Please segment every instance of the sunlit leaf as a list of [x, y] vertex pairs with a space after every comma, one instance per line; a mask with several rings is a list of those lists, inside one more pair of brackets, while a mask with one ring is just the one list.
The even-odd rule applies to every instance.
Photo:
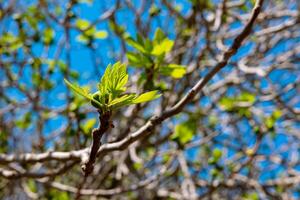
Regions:
[[175, 130], [174, 133], [171, 138], [174, 140], [176, 140], [182, 145], [183, 145], [192, 140], [192, 139], [196, 133], [196, 126], [195, 121], [186, 121], [182, 123], [175, 126]]
[[84, 132], [84, 133], [89, 134], [91, 130], [95, 125], [97, 121], [96, 120], [95, 118], [90, 118], [92, 119], [89, 119], [86, 121], [84, 123], [82, 127], [82, 128]]
[[94, 38], [99, 39], [103, 39], [107, 38], [107, 34], [108, 36], [107, 32], [102, 30], [103, 31], [98, 31], [94, 33]]
[[100, 108], [102, 105], [102, 104], [94, 99], [90, 93], [83, 88], [77, 85], [70, 83], [68, 80], [64, 79], [65, 82], [69, 88], [70, 88], [76, 93], [88, 99], [89, 100], [93, 103], [99, 106]]
[[212, 153], [213, 158], [216, 158], [214, 159], [219, 160], [222, 156], [222, 152], [219, 148], [215, 148]]
[[162, 66], [160, 69], [161, 74], [168, 76], [170, 76], [177, 79], [180, 78], [181, 78], [185, 75], [186, 71], [186, 67], [182, 65], [172, 64], [170, 64], [166, 66]]
[[155, 45], [154, 46], [152, 51], [151, 54], [157, 56], [162, 55], [162, 54], [170, 52], [174, 44], [174, 41], [171, 40], [167, 38], [165, 38], [162, 42]]
[[119, 62], [118, 62], [113, 65], [114, 66], [109, 65], [106, 69], [104, 74], [99, 84], [98, 85], [99, 91], [100, 91], [102, 95], [109, 94], [109, 93], [112, 94], [113, 99], [114, 98], [116, 97], [126, 90], [126, 88], [125, 86], [128, 80], [128, 75], [126, 71], [126, 65]]
[[86, 20], [82, 19], [77, 19], [75, 24], [78, 29], [83, 30], [87, 29], [90, 25], [90, 22]]
[[49, 45], [53, 40], [55, 33], [53, 29], [51, 28], [46, 28], [43, 33], [43, 42], [47, 45]]
[[89, 92], [85, 90], [79, 86], [71, 83], [66, 79], [64, 79], [64, 80], [68, 87], [72, 89], [75, 93], [79, 94], [84, 97], [90, 100], [92, 100], [92, 98], [91, 94], [87, 93]]
[[[254, 104], [256, 100], [256, 98], [255, 94], [250, 93], [246, 92], [242, 92], [240, 95], [233, 97], [225, 97], [221, 98], [219, 103], [220, 103], [221, 108], [227, 111], [239, 110], [239, 108], [247, 108], [248, 107]], [[241, 112], [245, 112], [245, 109], [243, 110], [241, 110]]]
[[135, 98], [132, 102], [133, 103], [138, 104], [136, 103], [141, 103], [154, 100], [160, 97], [162, 95], [157, 93], [159, 92], [156, 90], [154, 91], [152, 91], [144, 93]]
[[127, 94], [125, 95], [124, 95], [118, 98], [116, 98], [112, 101], [110, 102], [108, 106], [113, 108], [115, 109], [120, 108], [124, 106], [132, 104], [133, 100], [136, 96], [136, 94]]

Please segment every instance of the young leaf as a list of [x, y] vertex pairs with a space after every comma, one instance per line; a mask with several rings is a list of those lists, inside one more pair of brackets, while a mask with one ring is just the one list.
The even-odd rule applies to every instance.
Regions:
[[140, 43], [134, 40], [133, 38], [129, 37], [127, 38], [126, 39], [127, 44], [131, 46], [139, 51], [143, 53], [146, 53], [146, 49], [144, 48], [143, 44]]
[[139, 96], [135, 94], [126, 94], [122, 96], [120, 95], [127, 90], [125, 86], [128, 80], [128, 75], [126, 69], [126, 65], [118, 62], [113, 65], [113, 66], [109, 65], [106, 69], [104, 73], [98, 86], [98, 91], [93, 94], [88, 93], [87, 91], [77, 85], [71, 83], [65, 79], [66, 84], [74, 91], [80, 95], [90, 100], [92, 105], [101, 111], [104, 112], [108, 110], [114, 110], [127, 105], [135, 104], [153, 100], [161, 96], [155, 91], [147, 92]]
[[102, 30], [103, 31], [98, 31], [93, 34], [95, 35], [93, 35], [95, 39], [103, 39], [107, 38], [107, 34], [108, 35], [106, 31]]
[[68, 80], [64, 79], [65, 82], [69, 88], [70, 88], [76, 93], [88, 99], [94, 103], [94, 104], [98, 105], [99, 109], [102, 105], [102, 104], [94, 99], [93, 97], [92, 99], [92, 94], [89, 93], [85, 90], [77, 85], [70, 83]]
[[137, 67], [144, 67], [148, 68], [147, 67], [152, 65], [151, 60], [145, 56], [141, 55], [143, 54], [131, 52], [127, 52], [126, 55], [128, 60], [130, 64], [131, 65]]
[[212, 153], [212, 155], [215, 160], [219, 160], [222, 156], [222, 152], [219, 148], [215, 148]]
[[166, 37], [163, 31], [159, 28], [157, 28], [154, 35], [153, 42], [154, 44], [161, 43], [162, 42], [165, 37], [166, 39]]
[[109, 65], [106, 70], [101, 80], [100, 84], [98, 84], [99, 92], [100, 90], [101, 95], [112, 94], [112, 99], [116, 98], [117, 97], [123, 92], [127, 89], [126, 88], [125, 86], [128, 80], [128, 75], [126, 71], [126, 65], [119, 62], [118, 62], [113, 65], [114, 66]]
[[169, 65], [161, 67], [160, 69], [160, 73], [167, 76], [171, 76], [176, 79], [181, 78], [185, 75], [186, 71], [186, 67], [182, 65], [173, 64], [169, 64]]
[[174, 41], [171, 40], [167, 38], [165, 38], [162, 42], [155, 45], [151, 53], [152, 55], [159, 56], [165, 53], [166, 53], [170, 52], [174, 44]]
[[153, 100], [158, 98], [162, 95], [157, 93], [159, 92], [156, 90], [148, 92], [147, 92], [140, 95], [133, 100], [132, 103], [136, 104], [145, 102]]
[[196, 133], [196, 129], [197, 130], [195, 121], [186, 121], [180, 124], [177, 124], [175, 127], [174, 133], [171, 138], [173, 139], [171, 140], [176, 140], [182, 145], [183, 145], [192, 140], [192, 139]]
[[43, 42], [47, 45], [49, 45], [51, 43], [53, 39], [55, 34], [54, 30], [50, 28], [46, 28], [45, 30], [44, 28], [43, 37]]
[[96, 123], [97, 122], [95, 118], [90, 118], [92, 119], [88, 119], [87, 122], [86, 120], [83, 126], [82, 127], [84, 133], [88, 135], [91, 135], [89, 134], [91, 130], [95, 125]]
[[127, 94], [122, 96], [118, 98], [117, 98], [110, 102], [109, 107], [110, 108], [116, 109], [124, 106], [132, 104], [133, 99], [136, 97], [136, 94]]
[[83, 30], [87, 29], [90, 25], [90, 22], [86, 20], [82, 19], [78, 19], [75, 24], [78, 29]]

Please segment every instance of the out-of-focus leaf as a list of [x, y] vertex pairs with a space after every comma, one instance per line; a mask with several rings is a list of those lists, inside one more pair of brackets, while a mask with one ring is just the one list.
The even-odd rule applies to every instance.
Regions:
[[127, 52], [126, 55], [130, 65], [134, 66], [135, 67], [143, 67], [147, 68], [147, 67], [152, 65], [151, 60], [150, 60], [145, 56], [143, 56], [143, 55], [139, 53]]
[[255, 94], [250, 93], [246, 92], [244, 92], [239, 95], [240, 96], [232, 97], [225, 97], [221, 98], [220, 103], [221, 108], [227, 111], [239, 110], [237, 109], [243, 107], [248, 107], [254, 104], [256, 100], [256, 98]]
[[215, 148], [212, 153], [212, 156], [217, 160], [219, 160], [222, 156], [222, 151], [220, 149], [216, 148]]
[[155, 16], [159, 14], [160, 12], [162, 10], [155, 5], [153, 3], [152, 6], [150, 8], [149, 12], [150, 16]]
[[159, 28], [157, 28], [154, 35], [153, 41], [154, 45], [161, 43], [166, 37], [163, 31]]
[[137, 50], [143, 53], [146, 53], [147, 52], [142, 43], [140, 43], [134, 40], [133, 38], [130, 37], [126, 38], [126, 40], [127, 44], [131, 46]]
[[81, 30], [82, 30], [82, 31], [86, 29], [90, 26], [90, 22], [86, 20], [82, 19], [77, 19], [75, 23], [76, 27]]
[[89, 132], [90, 134], [91, 129], [95, 126], [96, 122], [96, 119], [94, 118], [90, 118], [92, 119], [89, 119], [83, 123], [82, 130], [83, 128], [84, 133], [90, 135]]
[[21, 129], [25, 129], [29, 128], [29, 125], [30, 127], [32, 120], [31, 122], [32, 115], [31, 117], [31, 112], [27, 112], [24, 116], [23, 114], [23, 117], [15, 122], [16, 126]]
[[171, 40], [167, 38], [165, 38], [162, 42], [155, 44], [151, 53], [152, 55], [159, 56], [166, 53], [170, 52], [174, 44], [174, 41]]
[[182, 65], [172, 64], [168, 64], [170, 65], [160, 67], [159, 69], [161, 73], [162, 74], [168, 76], [170, 76], [176, 79], [181, 78], [185, 75], [186, 71], [186, 67]]
[[82, 43], [87, 44], [90, 42], [90, 38], [84, 35], [81, 34], [77, 36], [76, 39], [77, 41]]
[[107, 34], [108, 35], [106, 31], [103, 30], [95, 32], [94, 37], [94, 38], [99, 39], [103, 39], [107, 38]]
[[212, 165], [217, 163], [222, 156], [222, 151], [220, 149], [216, 148], [212, 151], [212, 154], [208, 161], [209, 164], [213, 164]]
[[175, 126], [175, 130], [173, 135], [172, 135], [171, 139], [178, 141], [181, 145], [183, 145], [192, 140], [192, 139], [196, 133], [196, 125], [194, 121], [187, 121], [185, 122], [184, 122]]
[[53, 40], [55, 33], [53, 29], [51, 28], [45, 28], [43, 34], [43, 40], [44, 44], [49, 45]]
[[250, 193], [243, 195], [242, 200], [259, 200], [259, 195], [255, 192], [251, 192], [253, 193]]

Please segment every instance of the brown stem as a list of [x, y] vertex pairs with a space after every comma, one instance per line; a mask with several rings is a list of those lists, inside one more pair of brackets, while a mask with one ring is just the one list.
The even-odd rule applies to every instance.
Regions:
[[89, 160], [82, 166], [82, 169], [86, 177], [90, 174], [91, 174], [94, 168], [94, 164], [97, 156], [97, 153], [101, 145], [101, 139], [104, 134], [112, 125], [110, 120], [111, 114], [111, 112], [107, 112], [99, 115], [101, 116], [99, 117], [100, 121], [100, 127], [96, 129], [95, 128], [92, 132], [93, 141], [91, 147], [91, 151], [89, 156]]

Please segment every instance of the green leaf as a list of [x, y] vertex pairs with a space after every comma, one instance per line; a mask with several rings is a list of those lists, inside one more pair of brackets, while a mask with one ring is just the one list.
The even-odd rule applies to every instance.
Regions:
[[220, 171], [218, 169], [214, 168], [210, 170], [210, 174], [212, 177], [216, 177], [220, 175]]
[[242, 200], [259, 200], [259, 195], [255, 192], [251, 192], [253, 193], [250, 193], [243, 195]]
[[77, 41], [82, 43], [87, 44], [90, 42], [90, 38], [82, 34], [81, 34], [77, 36], [76, 39]]
[[64, 80], [68, 87], [72, 89], [75, 93], [79, 94], [84, 97], [90, 100], [92, 100], [92, 95], [87, 91], [83, 88], [82, 88], [79, 86], [71, 83], [66, 79], [64, 79]]
[[265, 120], [266, 127], [270, 129], [274, 127], [276, 121], [271, 117], [267, 117]]
[[219, 148], [215, 148], [212, 153], [212, 155], [215, 160], [219, 160], [222, 156], [222, 152]]
[[159, 28], [157, 28], [154, 35], [153, 42], [154, 44], [158, 44], [162, 42], [166, 37], [163, 31]]
[[212, 128], [216, 126], [218, 124], [218, 120], [219, 121], [217, 116], [215, 115], [209, 115], [208, 120], [208, 126]]
[[140, 42], [140, 43], [134, 40], [133, 38], [130, 37], [126, 38], [126, 40], [127, 44], [131, 46], [137, 50], [143, 53], [147, 53], [146, 49], [144, 47], [143, 43]]
[[80, 87], [80, 86], [70, 83], [68, 80], [64, 79], [65, 82], [69, 88], [70, 88], [76, 93], [86, 98], [92, 102], [100, 107], [104, 106], [100, 103], [101, 102], [95, 100], [90, 93], [83, 88]]
[[152, 4], [152, 5], [149, 10], [150, 17], [151, 16], [155, 16], [159, 14], [161, 10], [161, 9], [156, 6], [157, 5]]
[[92, 38], [93, 36], [94, 38], [94, 35], [96, 32], [97, 31], [95, 27], [89, 27], [89, 28], [84, 30], [84, 35]]
[[54, 30], [50, 28], [46, 28], [45, 30], [44, 28], [43, 37], [43, 42], [47, 45], [49, 45], [53, 40], [55, 34]]
[[182, 78], [186, 73], [186, 67], [182, 65], [172, 64], [168, 64], [170, 65], [164, 66], [159, 69], [161, 74], [168, 76], [170, 76], [176, 79]]
[[89, 100], [90, 100], [92, 105], [97, 108], [102, 112], [106, 112], [108, 110], [114, 110], [122, 107], [128, 105], [134, 104], [141, 103], [153, 100], [159, 97], [158, 91], [153, 91], [147, 92], [138, 96], [139, 95], [133, 94], [127, 94], [123, 95], [121, 94], [127, 90], [125, 86], [128, 81], [128, 75], [126, 69], [126, 65], [118, 62], [113, 65], [108, 65], [104, 73], [98, 86], [98, 91], [91, 95], [86, 89], [82, 88], [77, 85], [71, 83], [65, 79], [67, 86], [71, 88], [75, 92]]
[[8, 46], [8, 48], [0, 48], [0, 53], [2, 53], [2, 51], [7, 52], [11, 52], [15, 51], [23, 46], [23, 44], [19, 37], [17, 37], [11, 33], [3, 33], [2, 37], [0, 34], [0, 44], [4, 46]]
[[133, 166], [135, 170], [139, 170], [143, 168], [143, 164], [142, 163], [138, 163], [136, 161], [133, 165]]
[[88, 119], [84, 124], [82, 128], [84, 132], [84, 133], [89, 134], [91, 130], [95, 125], [96, 123], [96, 119], [94, 118], [90, 118], [92, 119]]
[[252, 104], [255, 102], [256, 98], [255, 94], [250, 93], [246, 92], [242, 92], [240, 96], [236, 99], [238, 99], [238, 101], [248, 102]]
[[174, 41], [167, 38], [165, 38], [162, 42], [155, 44], [153, 49], [151, 53], [152, 55], [159, 56], [165, 53], [166, 53], [170, 52], [174, 44]]
[[282, 111], [277, 109], [273, 111], [272, 116], [275, 120], [278, 120], [282, 115]]
[[28, 113], [24, 114], [20, 120], [18, 120], [15, 122], [17, 127], [21, 129], [26, 129], [30, 126], [32, 122], [31, 119], [32, 119], [31, 112], [26, 112]]
[[192, 140], [192, 139], [196, 133], [197, 128], [196, 125], [195, 121], [187, 121], [185, 122], [184, 122], [175, 126], [175, 130], [174, 133], [171, 138], [172, 140], [176, 140], [179, 141], [180, 144], [183, 145]]
[[[240, 108], [245, 108], [241, 105], [246, 105], [244, 106], [248, 107], [254, 104], [256, 100], [256, 98], [255, 94], [250, 93], [246, 92], [242, 92], [239, 96], [231, 97], [225, 97], [221, 98], [220, 102], [219, 102], [222, 109], [227, 110], [225, 111], [230, 111], [237, 110]], [[246, 112], [245, 110], [241, 110], [241, 112]], [[242, 103], [247, 103], [245, 104], [240, 104]]]
[[132, 103], [136, 104], [145, 102], [153, 100], [158, 98], [162, 95], [157, 93], [159, 92], [156, 90], [148, 92], [147, 92], [140, 95], [133, 100]]
[[111, 20], [109, 22], [109, 27], [111, 30], [119, 35], [121, 35], [123, 38], [125, 34], [125, 27], [121, 25], [117, 25], [116, 23]]
[[104, 30], [95, 32], [94, 37], [94, 38], [99, 39], [103, 39], [107, 38], [107, 35], [108, 37], [107, 31], [102, 31]]
[[152, 65], [151, 60], [145, 56], [139, 53], [127, 52], [126, 55], [130, 65], [137, 67], [146, 67], [146, 68], [151, 65]]
[[[127, 52], [126, 55], [127, 58], [130, 63], [133, 63], [139, 65], [141, 61], [141, 57], [140, 54], [131, 52]], [[142, 67], [142, 64], [141, 65]]]
[[98, 85], [99, 90], [102, 96], [104, 95], [104, 96], [109, 94], [113, 95], [111, 100], [119, 96], [122, 92], [126, 91], [126, 87], [125, 86], [128, 81], [128, 75], [126, 71], [126, 65], [119, 62], [118, 62], [113, 65], [114, 66], [109, 65], [106, 69], [106, 70], [102, 78], [100, 83]]
[[265, 119], [265, 124], [268, 129], [273, 129], [277, 120], [282, 116], [282, 112], [280, 110], [276, 109], [277, 110], [274, 110], [272, 114]]
[[153, 48], [152, 41], [151, 43], [150, 39], [147, 38], [146, 40], [145, 38], [144, 47], [146, 51], [147, 52], [151, 52]]
[[86, 29], [90, 26], [90, 22], [86, 20], [82, 19], [77, 19], [75, 23], [76, 27], [81, 30], [82, 30], [82, 31]]
[[233, 98], [228, 97], [224, 97], [222, 98], [221, 98], [220, 102], [219, 102], [222, 109], [227, 110], [225, 111], [230, 111], [234, 108], [234, 104], [235, 102]]
[[114, 109], [115, 109], [128, 105], [132, 104], [133, 99], [136, 97], [136, 94], [127, 94], [125, 95], [124, 95], [118, 98], [115, 98], [114, 100], [110, 102], [108, 106], [113, 108]]
[[212, 151], [212, 155], [208, 160], [208, 164], [209, 164], [213, 165], [217, 163], [222, 156], [222, 151], [220, 149], [216, 148]]
[[29, 189], [31, 192], [35, 192], [36, 194], [37, 190], [37, 186], [36, 183], [33, 179], [29, 179], [27, 183], [27, 185]]

